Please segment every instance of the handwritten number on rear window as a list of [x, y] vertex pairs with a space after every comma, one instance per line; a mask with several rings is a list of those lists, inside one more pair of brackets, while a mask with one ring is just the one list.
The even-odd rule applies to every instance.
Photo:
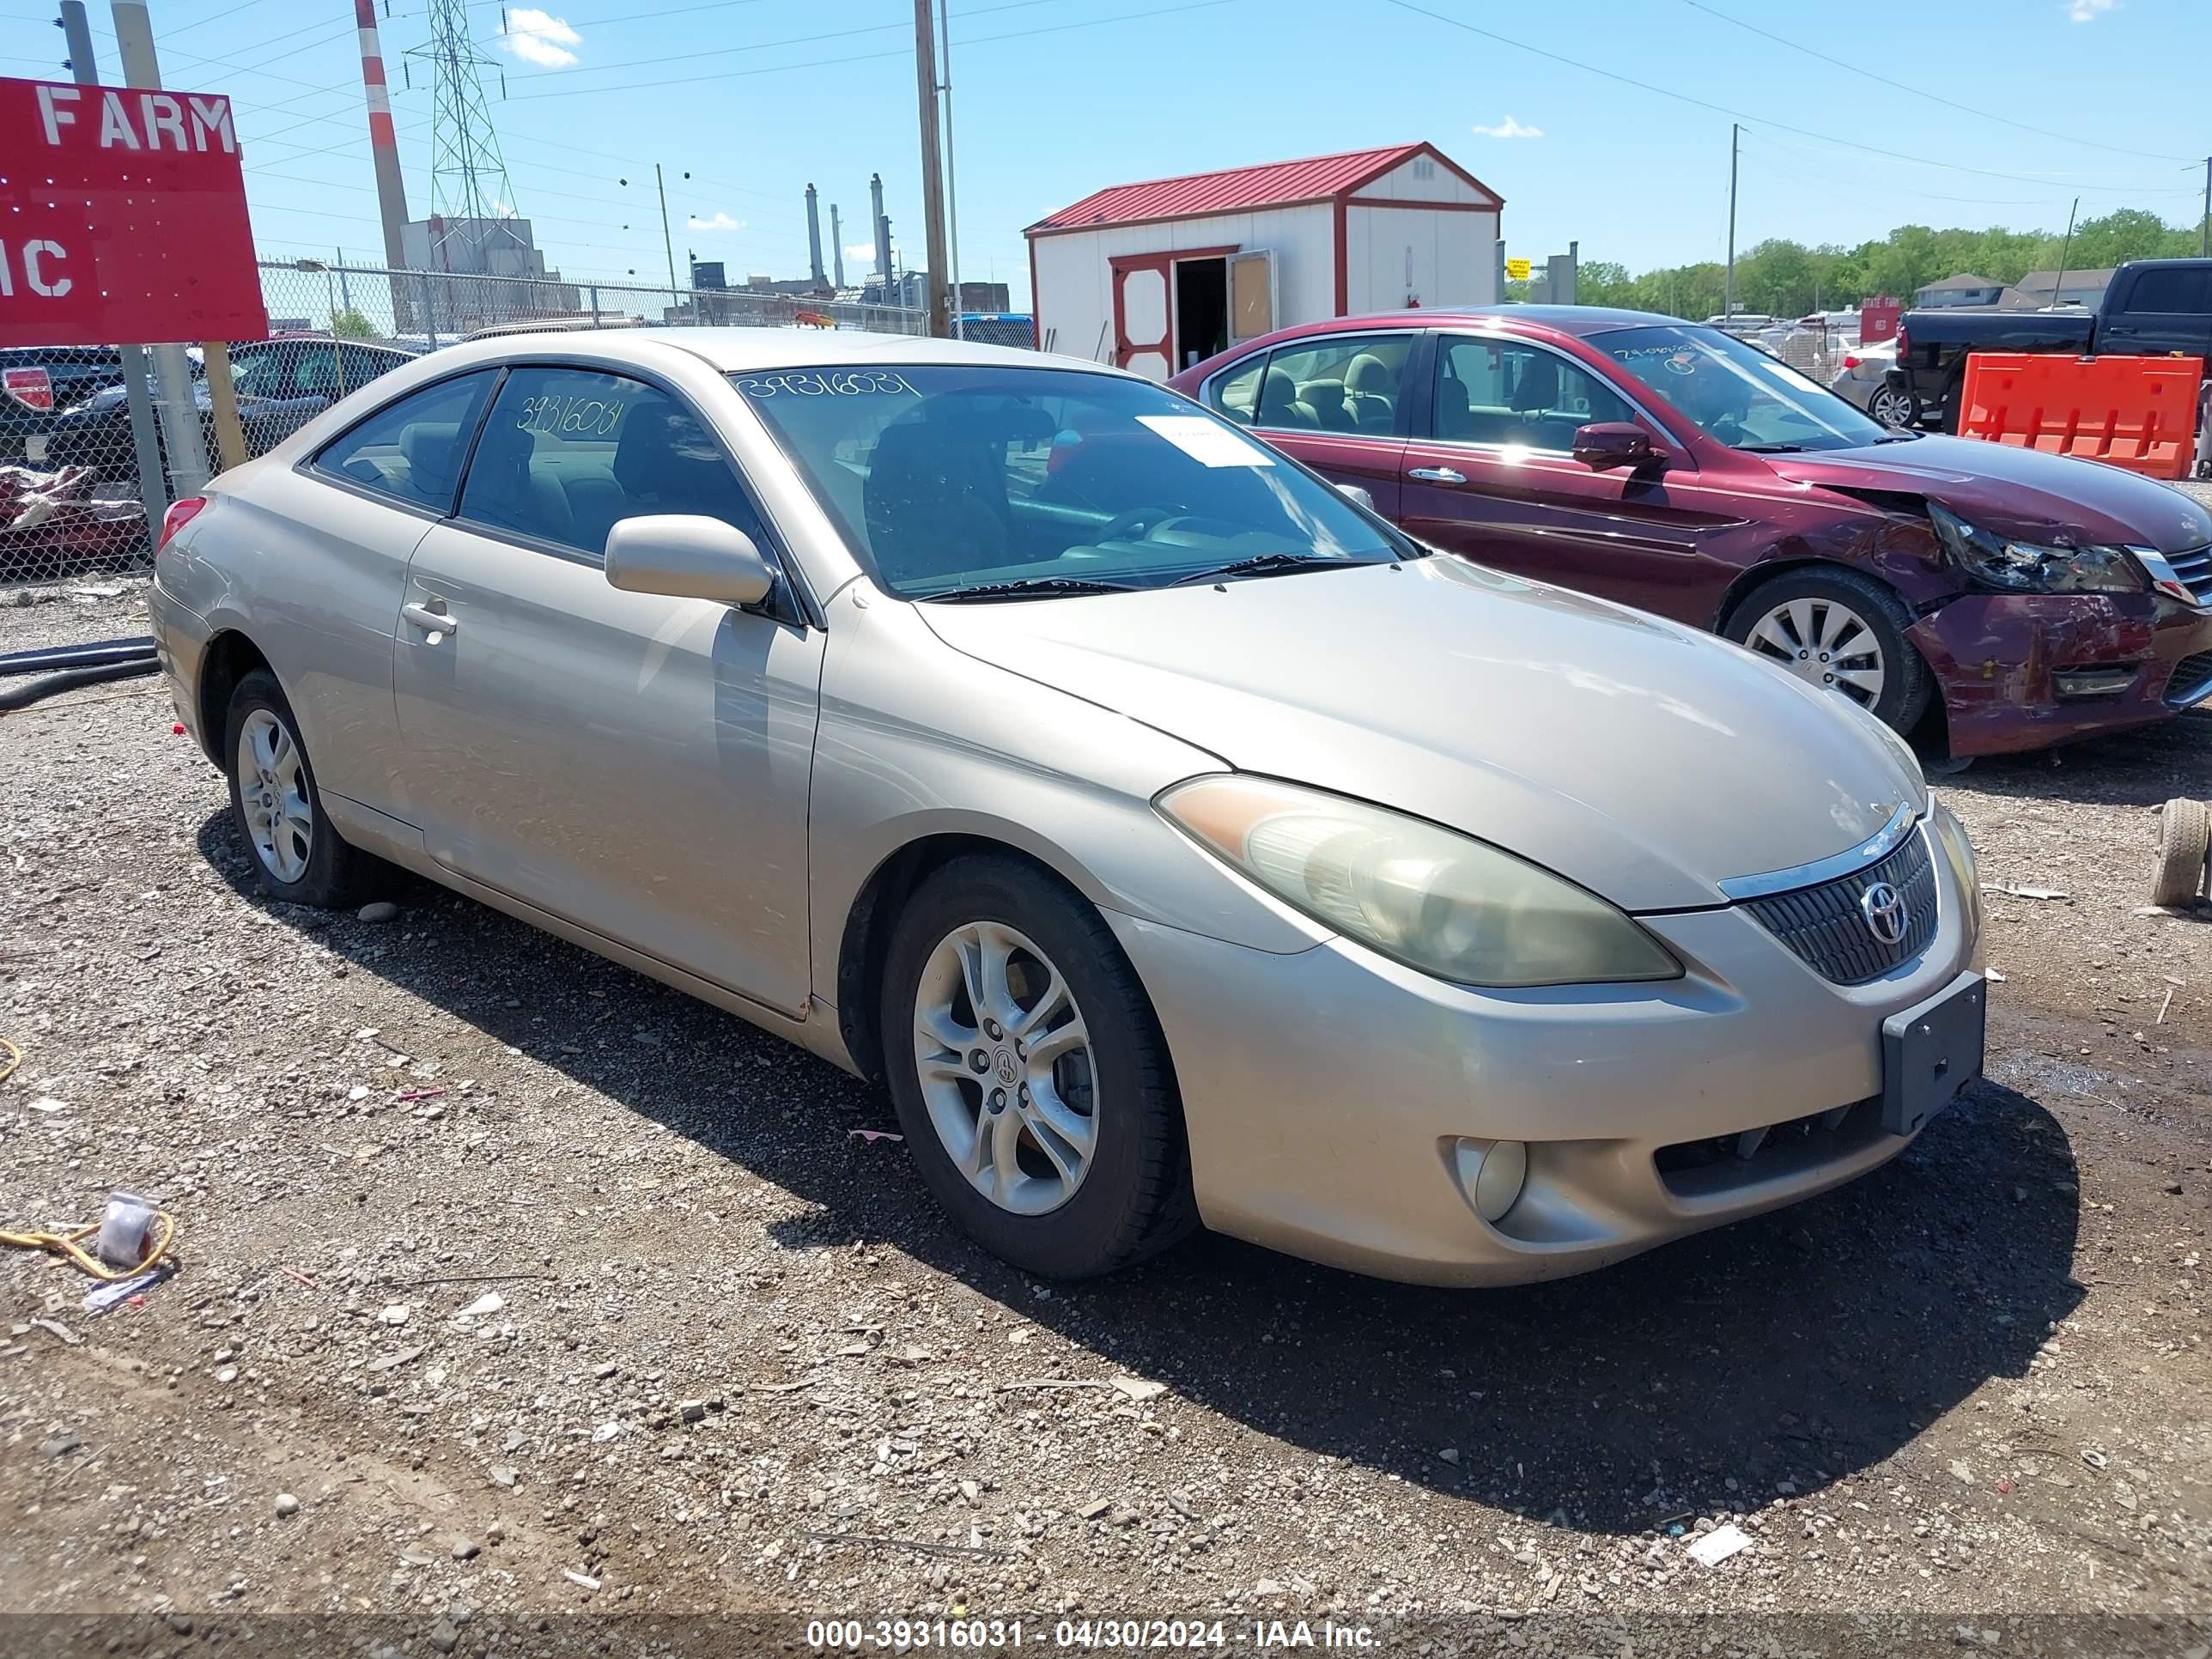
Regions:
[[888, 370], [860, 370], [857, 371], [799, 371], [737, 377], [733, 383], [745, 396], [760, 400], [787, 396], [801, 398], [872, 396], [919, 396], [915, 388], [900, 374]]
[[569, 396], [546, 393], [524, 400], [517, 424], [520, 428], [565, 437], [602, 436], [611, 434], [620, 422], [625, 406], [619, 398]]

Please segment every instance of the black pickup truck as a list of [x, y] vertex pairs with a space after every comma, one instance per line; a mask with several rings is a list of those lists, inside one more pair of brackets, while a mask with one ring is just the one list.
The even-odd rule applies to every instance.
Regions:
[[2075, 307], [2028, 311], [1987, 307], [1934, 307], [1912, 310], [1903, 317], [1898, 336], [1896, 365], [1885, 377], [1885, 384], [1911, 397], [1915, 424], [1923, 414], [1939, 413], [1943, 430], [1955, 432], [1966, 359], [1972, 352], [2033, 352], [2087, 355], [2212, 356], [2212, 258], [2132, 261], [2118, 268], [2094, 312]]

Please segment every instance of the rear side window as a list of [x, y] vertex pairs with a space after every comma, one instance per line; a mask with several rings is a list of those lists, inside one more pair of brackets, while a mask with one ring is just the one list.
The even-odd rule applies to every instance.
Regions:
[[2125, 310], [2131, 312], [2161, 314], [2201, 313], [2212, 310], [2212, 270], [2175, 268], [2144, 270], [2137, 277]]
[[1394, 431], [1405, 368], [1415, 337], [1411, 330], [1383, 335], [1335, 337], [1279, 348], [1269, 356], [1258, 394], [1256, 424], [1263, 428], [1387, 435]]
[[486, 370], [442, 381], [392, 404], [358, 424], [319, 453], [313, 465], [317, 471], [397, 501], [447, 514], [452, 510], [461, 465], [496, 373]]
[[1242, 366], [1214, 380], [1207, 391], [1207, 400], [1218, 412], [1247, 427], [1255, 423], [1257, 398], [1267, 354], [1259, 352], [1250, 358]]
[[720, 518], [766, 545], [763, 526], [720, 445], [686, 406], [654, 386], [630, 378], [580, 368], [527, 366], [512, 370], [494, 405], [470, 468], [459, 508], [462, 519], [600, 557], [613, 525], [635, 516], [670, 513]]

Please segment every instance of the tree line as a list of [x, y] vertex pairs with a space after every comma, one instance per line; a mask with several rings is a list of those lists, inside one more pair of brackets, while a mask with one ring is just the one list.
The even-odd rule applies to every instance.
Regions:
[[[1739, 253], [1736, 267], [1736, 301], [1747, 311], [1783, 317], [1853, 307], [1863, 297], [1888, 294], [1911, 307], [1917, 288], [1953, 275], [1972, 273], [2013, 285], [2029, 271], [2059, 267], [2063, 234], [2041, 231], [1974, 230], [1906, 225], [1854, 248], [1829, 245], [1811, 247], [1784, 239], [1768, 239]], [[1577, 298], [1584, 305], [1614, 306], [1699, 319], [1721, 313], [1726, 268], [1717, 261], [1662, 268], [1632, 276], [1621, 263], [1586, 259], [1580, 266]], [[2136, 258], [2196, 255], [2200, 249], [2200, 226], [2172, 227], [2149, 210], [2123, 209], [2078, 223], [2063, 259], [2070, 270], [2108, 267]], [[1527, 283], [1507, 283], [1508, 301], [1525, 299]]]

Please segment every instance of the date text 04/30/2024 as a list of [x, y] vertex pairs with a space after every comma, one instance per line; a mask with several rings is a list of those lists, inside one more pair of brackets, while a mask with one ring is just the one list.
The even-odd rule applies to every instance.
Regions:
[[823, 1651], [945, 1649], [989, 1651], [1031, 1646], [1079, 1650], [1164, 1650], [1220, 1649], [1372, 1650], [1378, 1644], [1369, 1626], [1291, 1620], [1231, 1621], [1217, 1619], [1095, 1619], [1059, 1620], [1052, 1626], [1003, 1619], [817, 1620], [806, 1626], [808, 1646]]

